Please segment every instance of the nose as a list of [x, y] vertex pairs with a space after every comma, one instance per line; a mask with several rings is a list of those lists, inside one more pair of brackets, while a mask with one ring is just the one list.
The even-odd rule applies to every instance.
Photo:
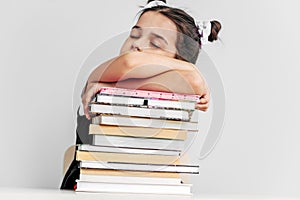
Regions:
[[147, 42], [146, 38], [142, 37], [137, 39], [132, 43], [131, 49], [135, 51], [141, 51], [146, 48], [147, 48]]
[[132, 48], [133, 51], [142, 51], [142, 49], [140, 47], [133, 45]]

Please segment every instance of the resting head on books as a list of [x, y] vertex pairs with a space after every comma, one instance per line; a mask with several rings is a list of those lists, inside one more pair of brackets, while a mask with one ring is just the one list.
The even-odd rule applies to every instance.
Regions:
[[159, 1], [149, 0], [144, 8], [139, 13], [137, 22], [132, 28], [120, 51], [120, 55], [101, 64], [93, 70], [88, 79], [82, 94], [82, 101], [86, 117], [90, 119], [88, 104], [97, 92], [103, 87], [115, 87], [148, 90], [189, 94], [196, 94], [201, 96], [200, 100], [196, 108], [205, 112], [209, 107], [210, 95], [209, 88], [202, 74], [195, 65], [197, 59], [202, 46], [208, 42], [212, 42], [218, 39], [218, 34], [221, 28], [221, 24], [217, 21], [210, 21], [197, 24], [194, 18], [183, 10], [175, 7], [169, 6], [165, 0]]

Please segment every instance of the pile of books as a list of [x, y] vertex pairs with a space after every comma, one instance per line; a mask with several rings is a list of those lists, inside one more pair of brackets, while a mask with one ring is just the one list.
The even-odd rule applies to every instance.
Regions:
[[90, 111], [93, 116], [89, 129], [89, 134], [92, 135], [92, 143], [79, 145], [76, 154], [76, 158], [80, 163], [80, 176], [76, 186], [76, 191], [85, 192], [115, 192], [138, 193], [173, 194], [182, 194], [187, 195], [191, 194], [191, 190], [192, 184], [183, 182], [180, 174], [199, 174], [199, 165], [181, 161], [181, 156], [183, 152], [188, 132], [197, 133], [198, 129], [198, 120], [191, 122], [191, 116], [195, 110], [195, 105], [200, 97], [196, 95], [187, 95], [149, 91], [124, 89], [120, 88], [102, 88], [90, 105]]

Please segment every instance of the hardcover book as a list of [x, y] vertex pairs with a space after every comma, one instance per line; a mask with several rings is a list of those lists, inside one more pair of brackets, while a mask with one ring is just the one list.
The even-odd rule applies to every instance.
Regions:
[[184, 140], [165, 139], [149, 138], [128, 137], [124, 136], [99, 135], [93, 135], [92, 144], [93, 145], [107, 146], [114, 147], [126, 147], [131, 148], [156, 149], [182, 151], [184, 148]]
[[[101, 162], [93, 160], [81, 160], [80, 163], [80, 168], [99, 169], [107, 169], [111, 170], [113, 169], [117, 171], [118, 170], [123, 170], [137, 172], [163, 172], [182, 173], [195, 174], [199, 174], [199, 165], [185, 164], [176, 164], [172, 163], [166, 164], [162, 164], [140, 163], [133, 163], [111, 162]], [[164, 175], [168, 175], [169, 178], [169, 173], [168, 173]]]
[[198, 126], [197, 122], [189, 122], [183, 121], [169, 120], [145, 118], [134, 117], [130, 117], [117, 115], [100, 115], [92, 118], [92, 124], [116, 125], [120, 126], [143, 127], [157, 128], [172, 129], [181, 130], [198, 131]]
[[90, 124], [89, 129], [89, 134], [96, 135], [106, 135], [125, 136], [138, 137], [151, 138], [172, 139], [181, 140], [185, 140], [187, 137], [187, 131], [185, 130], [163, 129], [158, 128], [138, 127], [116, 126], [118, 125], [102, 125]]
[[109, 114], [125, 116], [142, 117], [148, 118], [169, 119], [173, 119], [187, 121], [191, 118], [190, 117], [189, 112], [181, 110], [172, 110], [168, 109], [152, 108], [132, 107], [126, 106], [113, 105], [95, 104], [90, 104], [89, 107], [90, 107], [90, 111], [91, 113], [102, 114]]
[[95, 102], [105, 104], [114, 105], [133, 106], [137, 107], [158, 108], [175, 109], [191, 111], [195, 109], [195, 101], [188, 101], [168, 100], [162, 100], [150, 98], [136, 97], [116, 96], [111, 95], [97, 94], [96, 97]]

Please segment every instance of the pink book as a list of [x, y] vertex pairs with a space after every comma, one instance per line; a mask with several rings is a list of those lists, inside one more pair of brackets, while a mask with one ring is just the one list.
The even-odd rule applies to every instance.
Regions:
[[152, 99], [172, 100], [177, 101], [188, 101], [199, 102], [200, 100], [200, 96], [198, 95], [187, 94], [183, 94], [164, 92], [155, 91], [139, 90], [132, 89], [118, 88], [108, 87], [104, 87], [100, 89], [99, 94], [104, 95], [122, 96], [131, 97], [143, 98]]

